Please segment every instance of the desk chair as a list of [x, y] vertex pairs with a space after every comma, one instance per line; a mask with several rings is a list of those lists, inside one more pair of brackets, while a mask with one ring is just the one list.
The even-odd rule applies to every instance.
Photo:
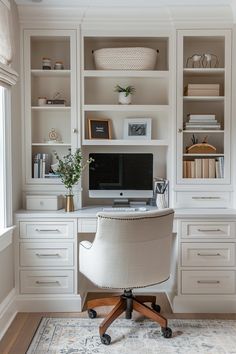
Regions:
[[[98, 219], [96, 236], [93, 243], [84, 240], [80, 244], [79, 255], [80, 272], [100, 288], [124, 289], [123, 295], [91, 300], [87, 302], [87, 307], [89, 318], [95, 318], [97, 314], [93, 308], [101, 306], [109, 306], [114, 305], [112, 311], [108, 314], [99, 327], [100, 338], [102, 343], [108, 345], [111, 341], [111, 337], [105, 333], [107, 329], [116, 318], [125, 312], [127, 320], [131, 318], [133, 309], [155, 321], [161, 326], [162, 335], [166, 338], [172, 337], [172, 331], [167, 325], [167, 320], [159, 314], [160, 310], [160, 306], [155, 304], [156, 300], [155, 296], [137, 296], [133, 295], [132, 289], [145, 287], [164, 282], [169, 278], [170, 272], [173, 218], [175, 212], [171, 209], [166, 209], [159, 211], [133, 212], [124, 213], [116, 212], [101, 212], [97, 214]], [[152, 309], [143, 303], [150, 302]]]

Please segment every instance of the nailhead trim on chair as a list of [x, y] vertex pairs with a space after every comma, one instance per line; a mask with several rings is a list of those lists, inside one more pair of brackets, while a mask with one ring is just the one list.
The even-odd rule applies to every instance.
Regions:
[[159, 284], [161, 284], [165, 282], [170, 279], [170, 276], [161, 282], [153, 283], [154, 284], [142, 285], [138, 286], [124, 287], [126, 288], [122, 287], [118, 287], [120, 288], [113, 287], [101, 286], [93, 282], [94, 284], [100, 288], [109, 289], [122, 289], [122, 290], [126, 289], [130, 289], [130, 290], [134, 289], [143, 288], [156, 285]]
[[174, 214], [174, 212], [170, 212], [172, 213], [162, 215], [160, 216], [155, 216], [139, 217], [138, 216], [136, 217], [125, 218], [121, 217], [111, 217], [100, 215], [98, 213], [98, 217], [106, 219], [117, 220], [123, 221], [136, 220], [140, 220], [152, 218], [159, 218], [171, 215], [172, 214]]

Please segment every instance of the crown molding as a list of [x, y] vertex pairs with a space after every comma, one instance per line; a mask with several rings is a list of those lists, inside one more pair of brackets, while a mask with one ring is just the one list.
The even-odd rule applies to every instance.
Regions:
[[94, 27], [100, 25], [107, 27], [112, 26], [112, 28], [118, 24], [130, 26], [136, 25], [137, 29], [140, 25], [145, 26], [163, 27], [178, 26], [184, 24], [199, 27], [220, 26], [230, 26], [234, 22], [232, 5], [222, 6], [180, 6], [136, 8], [130, 7], [55, 7], [23, 5], [18, 5], [19, 15], [21, 24], [29, 25], [32, 24], [34, 28], [38, 24], [46, 25], [50, 27], [56, 24], [60, 24], [60, 27], [70, 24], [77, 27], [81, 24], [86, 27]]

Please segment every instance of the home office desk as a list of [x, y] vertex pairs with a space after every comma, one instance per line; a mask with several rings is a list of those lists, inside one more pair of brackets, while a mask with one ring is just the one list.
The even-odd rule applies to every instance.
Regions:
[[[49, 211], [32, 211], [20, 210], [15, 215], [16, 230], [15, 235], [15, 270], [18, 311], [81, 311], [83, 301], [87, 292], [94, 289], [89, 288], [89, 284], [80, 276], [78, 269], [78, 245], [81, 240], [93, 236], [96, 231], [96, 215], [103, 207], [87, 207], [74, 212], [66, 213], [62, 210], [53, 212]], [[174, 222], [173, 235], [177, 233], [177, 237], [173, 236], [172, 270], [170, 280], [159, 287], [154, 287], [150, 291], [166, 291], [175, 312], [236, 312], [236, 266], [235, 261], [236, 231], [236, 210], [230, 209], [176, 209]]]

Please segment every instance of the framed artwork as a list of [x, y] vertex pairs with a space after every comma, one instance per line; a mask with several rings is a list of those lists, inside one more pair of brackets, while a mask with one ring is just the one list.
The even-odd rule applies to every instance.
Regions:
[[108, 119], [89, 119], [88, 121], [89, 139], [111, 139], [111, 129], [110, 120]]
[[151, 118], [128, 118], [124, 120], [124, 139], [134, 139], [138, 140], [143, 139], [147, 139], [151, 140]]

